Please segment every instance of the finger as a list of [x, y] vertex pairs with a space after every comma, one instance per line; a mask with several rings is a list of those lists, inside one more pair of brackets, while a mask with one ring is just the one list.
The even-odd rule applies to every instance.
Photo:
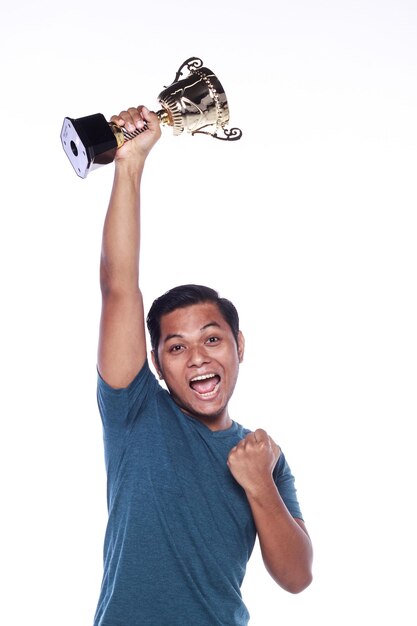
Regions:
[[123, 126], [126, 124], [122, 116], [121, 118], [121, 114], [117, 115], [113, 115], [109, 120], [119, 126]]
[[231, 451], [235, 454], [238, 454], [245, 451], [247, 447], [248, 443], [250, 446], [250, 444], [255, 445], [255, 441], [252, 437], [251, 439], [252, 434], [249, 434], [243, 439], [238, 442]]
[[119, 115], [112, 116], [111, 121], [119, 126], [123, 126], [127, 130], [131, 132], [135, 130], [135, 125], [133, 120], [129, 109], [128, 111], [121, 111]]
[[142, 111], [144, 107], [140, 106], [138, 107], [132, 107], [128, 109], [128, 113], [130, 117], [131, 122], [133, 125], [132, 131], [136, 129], [141, 130], [146, 126], [146, 122], [143, 117]]
[[254, 432], [255, 438], [258, 443], [267, 442], [269, 441], [269, 437], [265, 430], [261, 429], [258, 429]]
[[274, 454], [277, 460], [278, 460], [281, 454], [281, 449], [270, 436], [269, 438], [270, 444]]
[[229, 468], [232, 462], [233, 462], [234, 458], [237, 453], [237, 446], [234, 446], [229, 452], [227, 459], [227, 464]]
[[112, 116], [111, 121], [120, 126], [124, 126], [128, 132], [133, 132], [137, 129], [143, 129], [146, 123], [143, 118], [141, 114], [141, 107], [131, 107], [127, 110], [121, 111], [119, 115]]
[[257, 440], [255, 432], [251, 432], [253, 433], [249, 433], [241, 442], [242, 443], [246, 446], [246, 444], [250, 444], [255, 445], [257, 442]]

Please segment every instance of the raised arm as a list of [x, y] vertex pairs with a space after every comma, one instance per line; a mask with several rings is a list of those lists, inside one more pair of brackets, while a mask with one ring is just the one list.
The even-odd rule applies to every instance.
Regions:
[[109, 385], [116, 388], [126, 387], [140, 370], [146, 359], [146, 346], [143, 303], [139, 285], [140, 221], [140, 183], [145, 161], [151, 149], [159, 138], [161, 133], [157, 116], [143, 107], [129, 109], [110, 119], [120, 126], [125, 126], [128, 131], [143, 129], [146, 123], [148, 128], [134, 139], [127, 142], [117, 151], [113, 186], [103, 232], [100, 272], [100, 280], [102, 296], [102, 308], [98, 354], [98, 367], [100, 374]]

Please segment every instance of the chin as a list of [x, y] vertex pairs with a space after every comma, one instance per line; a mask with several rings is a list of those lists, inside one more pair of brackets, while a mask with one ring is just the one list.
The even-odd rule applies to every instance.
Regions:
[[168, 389], [173, 400], [182, 411], [189, 416], [212, 421], [218, 419], [227, 412], [227, 403], [225, 406], [224, 402], [218, 400], [215, 402], [206, 401], [193, 398], [189, 398], [179, 397], [172, 389]]
[[214, 407], [209, 407], [201, 409], [201, 407], [198, 408], [191, 405], [187, 405], [182, 403], [176, 402], [181, 409], [181, 410], [191, 417], [202, 418], [207, 420], [214, 421], [220, 417], [224, 414], [226, 408], [222, 407], [216, 410]]

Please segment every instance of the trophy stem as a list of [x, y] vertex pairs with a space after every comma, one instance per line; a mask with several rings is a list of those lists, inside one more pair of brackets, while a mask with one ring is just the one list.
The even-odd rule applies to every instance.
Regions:
[[170, 115], [168, 111], [164, 109], [162, 109], [158, 111], [157, 110], [156, 114], [159, 120], [160, 124], [165, 125], [172, 125], [172, 121]]

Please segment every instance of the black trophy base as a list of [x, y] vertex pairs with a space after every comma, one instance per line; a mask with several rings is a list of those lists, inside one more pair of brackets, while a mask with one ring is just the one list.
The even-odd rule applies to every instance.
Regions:
[[110, 163], [114, 160], [117, 149], [117, 143], [116, 138], [104, 116], [101, 113], [75, 119], [65, 117], [61, 133], [61, 139], [62, 145], [75, 171], [79, 177], [85, 178], [91, 170], [95, 169], [100, 166]]

